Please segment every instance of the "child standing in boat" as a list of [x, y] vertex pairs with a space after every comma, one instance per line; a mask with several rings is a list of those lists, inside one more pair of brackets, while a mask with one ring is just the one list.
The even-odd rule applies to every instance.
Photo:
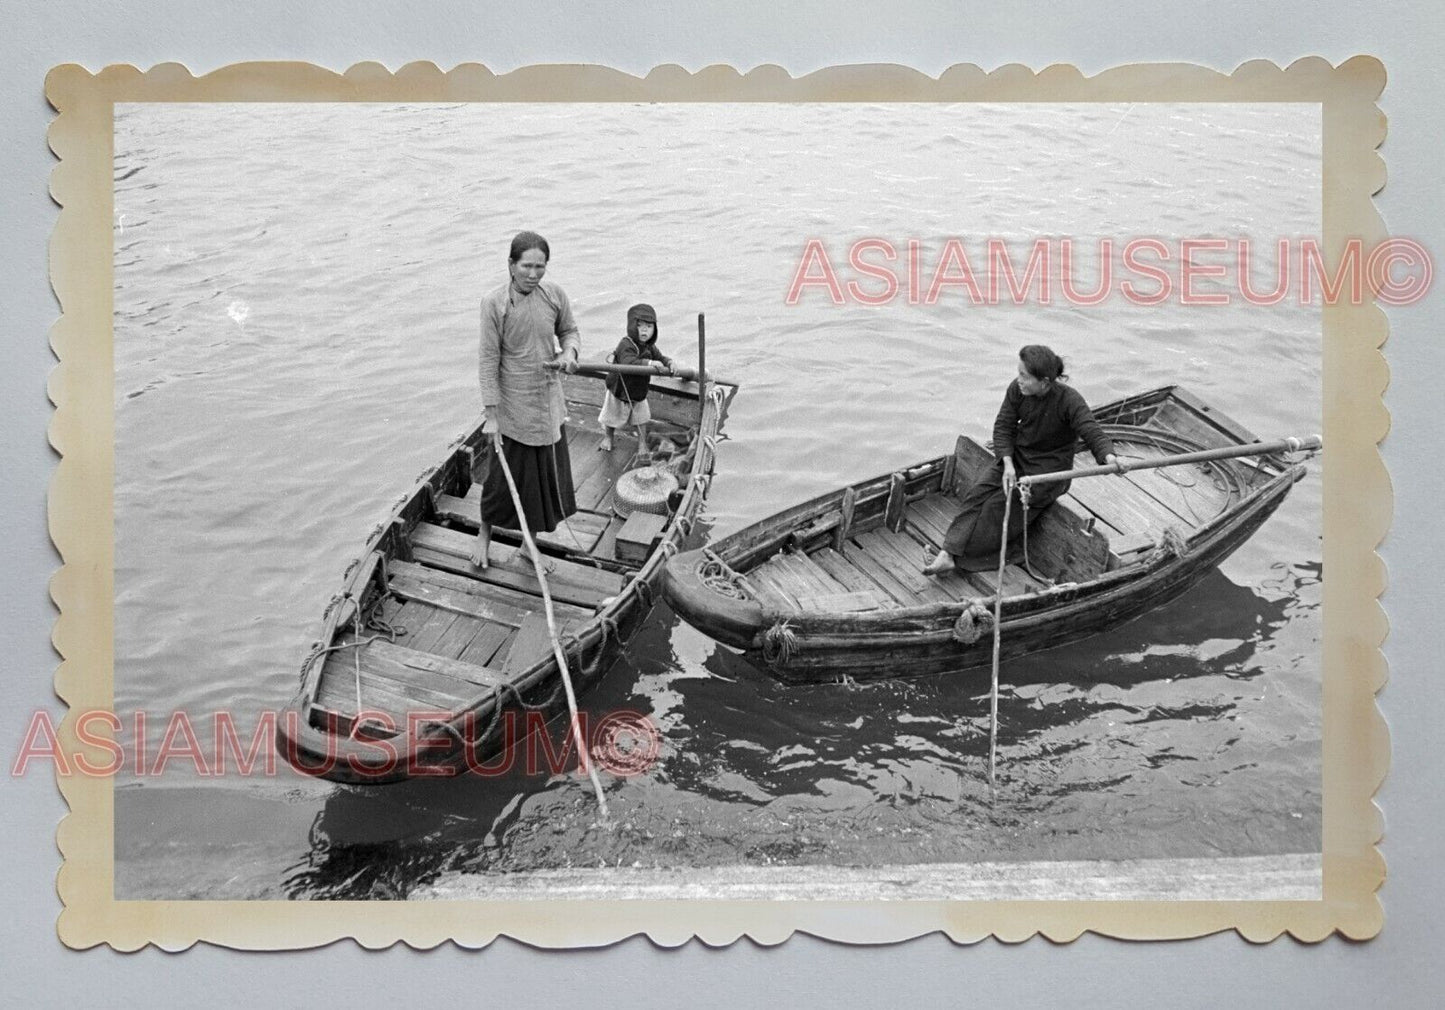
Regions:
[[[647, 450], [647, 428], [652, 416], [647, 400], [650, 389], [650, 376], [646, 374], [612, 374], [607, 378], [603, 405], [598, 419], [604, 428], [604, 437], [599, 447], [600, 452], [613, 450], [616, 430], [631, 425], [636, 427], [639, 452]], [[644, 303], [631, 306], [627, 313], [626, 335], [618, 343], [611, 360], [618, 365], [649, 365], [658, 373], [675, 374], [672, 360], [661, 353], [657, 346], [658, 331], [655, 312], [652, 306]]]

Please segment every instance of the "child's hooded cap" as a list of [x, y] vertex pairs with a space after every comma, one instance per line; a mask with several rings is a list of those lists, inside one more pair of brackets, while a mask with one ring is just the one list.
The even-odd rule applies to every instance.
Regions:
[[644, 303], [640, 303], [629, 307], [627, 314], [627, 331], [630, 336], [637, 338], [637, 323], [643, 321], [652, 323], [654, 327], [654, 339], [658, 336], [657, 323], [657, 317], [655, 311], [651, 305]]

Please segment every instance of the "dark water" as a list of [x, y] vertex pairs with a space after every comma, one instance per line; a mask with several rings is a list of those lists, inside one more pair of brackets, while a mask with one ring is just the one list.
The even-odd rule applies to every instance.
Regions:
[[[1021, 342], [1048, 341], [1067, 357], [1076, 385], [1094, 402], [1178, 381], [1265, 437], [1319, 430], [1319, 311], [1308, 306], [1034, 308], [894, 305], [872, 310], [782, 299], [806, 238], [1171, 234], [1294, 235], [1318, 231], [1318, 114], [1302, 107], [586, 107], [443, 107], [125, 106], [118, 112], [116, 151], [116, 707], [150, 712], [152, 755], [168, 714], [229, 712], [244, 732], [289, 698], [324, 605], [368, 530], [475, 414], [476, 300], [498, 282], [506, 235], [535, 226], [554, 240], [553, 275], [572, 295], [589, 356], [612, 346], [630, 301], [658, 304], [664, 350], [688, 358], [693, 313], [708, 311], [710, 365], [740, 384], [708, 511], [721, 535], [802, 498], [948, 450], [957, 431], [986, 432]], [[999, 799], [989, 801], [987, 673], [871, 685], [781, 686], [659, 608], [585, 707], [595, 720], [620, 709], [643, 713], [660, 731], [658, 761], [642, 776], [605, 779], [615, 826], [601, 829], [585, 777], [526, 772], [361, 790], [280, 774], [204, 778], [180, 762], [161, 775], [117, 779], [118, 897], [398, 897], [447, 873], [580, 866], [893, 863], [1318, 852], [1320, 845], [1320, 481], [1318, 464], [1257, 536], [1182, 598], [1109, 635], [1007, 665], [1000, 704]], [[501, 169], [503, 153], [533, 151], [545, 175]]]

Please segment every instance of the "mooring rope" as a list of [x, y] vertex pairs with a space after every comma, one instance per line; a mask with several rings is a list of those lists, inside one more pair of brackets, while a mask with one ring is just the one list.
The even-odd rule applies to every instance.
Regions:
[[779, 619], [762, 636], [762, 654], [765, 662], [774, 667], [783, 668], [787, 667], [799, 648], [797, 636], [788, 621]]
[[1004, 513], [1000, 540], [997, 582], [994, 599], [991, 683], [990, 704], [989, 779], [991, 795], [996, 799], [996, 751], [998, 720], [998, 704], [1001, 637], [1001, 606], [1004, 593], [1003, 583], [1004, 579], [1008, 538], [1008, 528], [1013, 494], [1011, 488], [1007, 488], [1005, 494]]
[[954, 640], [965, 645], [972, 645], [978, 642], [993, 623], [992, 615], [981, 599], [974, 599], [960, 614], [955, 622], [952, 633]]

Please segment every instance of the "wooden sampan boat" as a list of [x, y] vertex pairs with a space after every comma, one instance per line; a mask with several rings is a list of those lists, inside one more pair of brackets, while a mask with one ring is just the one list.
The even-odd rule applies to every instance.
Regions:
[[[786, 681], [860, 680], [961, 671], [991, 663], [993, 603], [1000, 589], [996, 570], [925, 577], [920, 568], [939, 548], [962, 494], [995, 459], [989, 449], [961, 436], [954, 453], [841, 489], [780, 512], [704, 548], [677, 555], [666, 567], [665, 595], [680, 617]], [[1279, 506], [1306, 468], [1277, 453], [1080, 479], [1029, 527], [1026, 545], [1012, 547], [1001, 585], [1001, 658], [1007, 658], [1068, 644], [1119, 625], [1177, 597], [1251, 536]], [[1123, 457], [1148, 458], [1249, 445], [1258, 438], [1176, 385], [1133, 396], [1094, 410]], [[1080, 465], [1094, 463], [1080, 444]]]
[[[487, 570], [473, 568], [468, 557], [479, 524], [480, 472], [486, 439], [479, 426], [456, 442], [371, 536], [327, 610], [319, 638], [301, 669], [301, 689], [278, 723], [278, 748], [302, 772], [340, 781], [375, 784], [478, 767], [516, 739], [518, 725], [531, 729], [568, 711], [537, 579], [516, 531], [495, 530]], [[570, 411], [565, 429], [579, 510], [555, 531], [534, 537], [550, 566], [547, 577], [572, 681], [579, 694], [599, 679], [649, 612], [659, 589], [663, 566], [689, 532], [710, 486], [720, 425], [735, 386], [659, 377], [651, 382], [652, 435], [667, 437], [678, 449], [671, 462], [658, 462], [679, 480], [667, 515], [620, 517], [613, 509], [613, 484], [634, 460], [635, 436], [620, 430], [612, 453], [597, 451], [603, 434], [596, 420], [604, 389], [601, 375], [585, 371], [562, 377]], [[503, 718], [526, 710], [525, 722]]]

